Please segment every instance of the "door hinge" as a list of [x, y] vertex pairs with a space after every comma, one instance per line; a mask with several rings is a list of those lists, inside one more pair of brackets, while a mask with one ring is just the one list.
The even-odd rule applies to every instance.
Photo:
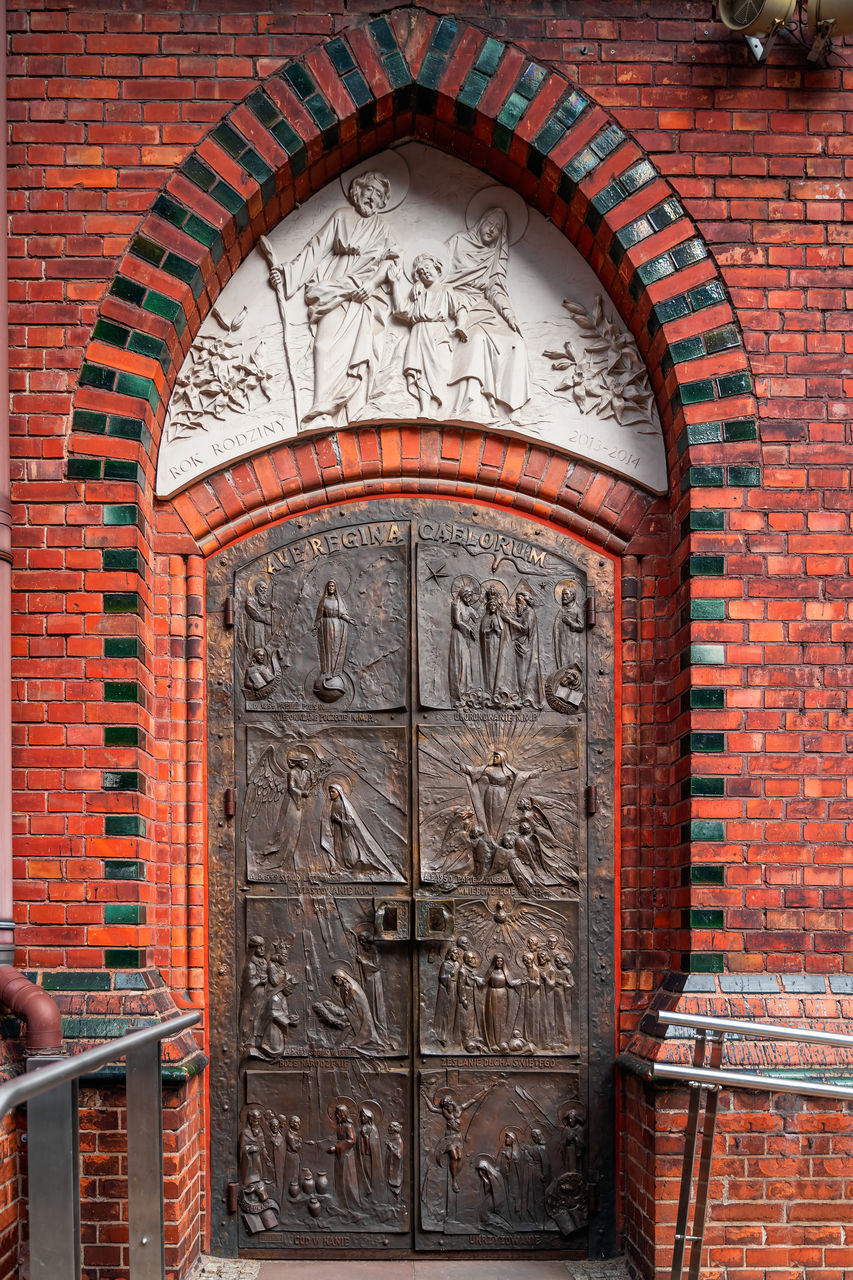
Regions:
[[231, 1182], [226, 1185], [226, 1199], [227, 1211], [232, 1214], [237, 1213], [239, 1208], [239, 1183], [235, 1182]]
[[591, 593], [587, 595], [585, 602], [585, 621], [588, 628], [596, 626], [596, 604], [595, 595]]
[[236, 811], [236, 791], [232, 786], [225, 789], [223, 798], [224, 804], [224, 813], [226, 818], [234, 818]]
[[598, 809], [597, 786], [594, 784], [590, 784], [585, 787], [585, 799], [586, 815], [591, 816], [597, 813]]
[[226, 628], [233, 628], [235, 623], [235, 601], [233, 596], [226, 596], [223, 608], [223, 623]]

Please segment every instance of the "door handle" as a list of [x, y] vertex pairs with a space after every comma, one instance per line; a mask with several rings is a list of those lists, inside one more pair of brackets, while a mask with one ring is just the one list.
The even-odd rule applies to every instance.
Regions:
[[374, 900], [373, 942], [384, 942], [408, 941], [411, 935], [409, 900], [398, 898]]
[[455, 933], [455, 903], [453, 899], [427, 899], [421, 898], [416, 900], [416, 941], [440, 941], [453, 939]]

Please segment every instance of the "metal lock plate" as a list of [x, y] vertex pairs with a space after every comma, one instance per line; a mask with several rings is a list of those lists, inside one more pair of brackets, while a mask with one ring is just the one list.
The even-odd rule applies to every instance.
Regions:
[[396, 898], [374, 900], [374, 916], [373, 937], [374, 941], [392, 942], [409, 940], [411, 932], [409, 901]]
[[418, 941], [445, 940], [452, 939], [455, 932], [455, 903], [453, 899], [418, 899], [416, 905], [416, 937]]

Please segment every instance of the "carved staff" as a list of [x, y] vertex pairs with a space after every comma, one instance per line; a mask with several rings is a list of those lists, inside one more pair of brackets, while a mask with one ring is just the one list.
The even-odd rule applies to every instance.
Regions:
[[286, 367], [293, 400], [296, 429], [298, 432], [300, 424], [300, 416], [298, 407], [296, 387], [290, 358], [288, 324], [286, 308], [286, 302], [281, 265], [276, 261], [271, 242], [262, 234], [259, 238], [260, 249], [270, 269], [270, 282], [276, 294], [282, 328]]

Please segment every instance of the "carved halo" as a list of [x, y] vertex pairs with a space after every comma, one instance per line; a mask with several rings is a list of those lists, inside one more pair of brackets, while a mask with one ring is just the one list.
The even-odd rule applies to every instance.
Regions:
[[489, 186], [475, 193], [470, 200], [466, 210], [466, 225], [470, 231], [490, 208], [502, 208], [506, 214], [508, 225], [508, 238], [510, 244], [515, 244], [525, 235], [529, 220], [529, 210], [525, 201], [518, 193], [502, 186]]
[[509, 597], [509, 592], [507, 587], [500, 579], [487, 579], [482, 584], [481, 590], [483, 599], [486, 599], [490, 593], [494, 593], [500, 601], [501, 607], [505, 606]]
[[403, 158], [397, 152], [391, 151], [383, 154], [381, 158], [372, 158], [361, 162], [340, 175], [339, 181], [343, 192], [346, 197], [352, 180], [366, 172], [379, 172], [389, 181], [391, 189], [388, 201], [381, 212], [387, 213], [399, 206], [407, 198], [410, 182], [410, 175], [408, 166]]
[[458, 599], [464, 591], [471, 591], [475, 603], [479, 601], [481, 592], [481, 588], [477, 579], [466, 573], [457, 576], [452, 583], [451, 595], [454, 600]]
[[555, 600], [558, 604], [562, 604], [562, 593], [564, 589], [569, 588], [574, 590], [575, 594], [575, 602], [577, 603], [580, 592], [580, 584], [574, 578], [565, 578], [560, 580], [555, 584], [554, 591]]

